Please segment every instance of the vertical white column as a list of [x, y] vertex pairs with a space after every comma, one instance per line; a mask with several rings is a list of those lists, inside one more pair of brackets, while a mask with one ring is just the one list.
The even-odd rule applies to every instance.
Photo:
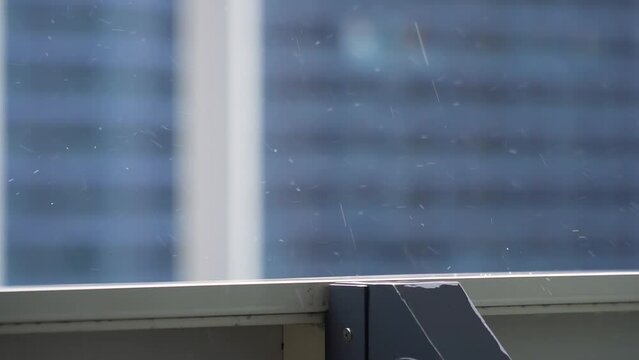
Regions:
[[176, 182], [179, 206], [176, 266], [178, 280], [210, 280], [227, 278], [228, 214], [227, 208], [228, 196], [228, 149], [227, 66], [226, 50], [227, 44], [227, 12], [225, 0], [179, 0], [176, 4], [178, 14], [176, 28], [176, 48], [177, 62], [176, 73], [179, 80], [176, 93], [178, 104], [175, 121], [178, 129], [177, 147], [178, 163]]
[[179, 159], [177, 179], [179, 211], [179, 229], [176, 270], [178, 280], [250, 279], [261, 278], [261, 147], [261, 19], [260, 0], [182, 0], [177, 3], [179, 16], [177, 23], [178, 86], [176, 95], [179, 103], [176, 121], [178, 128], [177, 150]]
[[229, 0], [228, 32], [229, 100], [229, 168], [228, 178], [229, 190], [229, 241], [228, 254], [230, 279], [249, 279], [262, 277], [263, 242], [262, 237], [262, 125], [262, 50], [263, 46], [262, 35], [262, 17], [261, 0]]

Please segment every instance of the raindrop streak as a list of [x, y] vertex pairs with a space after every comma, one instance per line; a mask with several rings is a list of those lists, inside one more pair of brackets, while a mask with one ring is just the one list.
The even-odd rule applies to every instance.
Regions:
[[[415, 20], [414, 24], [420, 45], [423, 58], [426, 66], [430, 66], [421, 34], [418, 23]], [[431, 81], [438, 103], [441, 103], [439, 95], [434, 80], [431, 80]]]
[[539, 156], [542, 162], [545, 167], [548, 167], [548, 165], [544, 157], [540, 152], [539, 155]]
[[418, 38], [421, 48], [422, 55], [424, 59], [426, 66], [430, 66], [429, 62], [425, 49], [420, 30], [417, 22], [415, 20], [414, 24], [415, 28]]
[[345, 228], [348, 227], [346, 220], [345, 214], [343, 208], [342, 204], [340, 201], [339, 205], [341, 213], [342, 218], [344, 225]]
[[434, 80], [431, 80], [432, 85], [437, 99], [438, 104], [439, 103], [441, 103], [439, 95], [436, 87], [435, 82]]
[[339, 205], [342, 218], [344, 225], [344, 227], [348, 229], [349, 231], [350, 238], [354, 249], [357, 250], [357, 247], [353, 231], [351, 226], [348, 225], [342, 203], [340, 201]]
[[357, 247], [354, 235], [352, 228], [353, 227], [348, 226], [349, 231], [352, 243], [354, 250], [357, 250]]

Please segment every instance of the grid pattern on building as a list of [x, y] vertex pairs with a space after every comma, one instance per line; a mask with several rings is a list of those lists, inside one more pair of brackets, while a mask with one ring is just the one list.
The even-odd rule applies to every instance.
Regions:
[[9, 0], [6, 5], [6, 117], [7, 231], [7, 280], [9, 284], [157, 281], [172, 279], [173, 233], [173, 59], [173, 3], [169, 0], [105, 1]]
[[265, 1], [265, 132], [264, 136], [265, 268], [268, 277], [370, 274], [609, 269], [636, 269], [639, 198], [639, 70], [639, 26], [636, 1], [415, 1], [293, 1]]

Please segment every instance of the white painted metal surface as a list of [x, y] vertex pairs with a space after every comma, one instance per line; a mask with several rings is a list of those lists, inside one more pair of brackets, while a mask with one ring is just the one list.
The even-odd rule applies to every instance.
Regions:
[[177, 8], [177, 65], [176, 72], [177, 78], [178, 110], [176, 114], [178, 128], [176, 142], [177, 159], [178, 209], [176, 213], [181, 241], [177, 245], [175, 261], [179, 280], [225, 279], [228, 275], [227, 243], [228, 233], [228, 182], [226, 176], [229, 156], [227, 137], [228, 127], [227, 86], [227, 58], [219, 54], [225, 54], [227, 43], [226, 31], [227, 27], [226, 0], [185, 0], [179, 2]]
[[508, 351], [512, 358], [518, 360], [609, 359], [621, 360], [626, 359], [636, 359], [639, 352], [639, 312], [625, 313], [621, 312], [605, 313], [554, 314], [502, 316], [490, 316], [485, 318], [491, 329]]
[[177, 145], [179, 171], [177, 175], [179, 209], [176, 214], [179, 224], [180, 233], [176, 258], [179, 279], [191, 281], [227, 279], [257, 279], [262, 277], [261, 200], [261, 116], [262, 82], [261, 67], [261, 0], [185, 0], [177, 3], [178, 65], [177, 69], [179, 104], [177, 119], [179, 126]]
[[[61, 333], [4, 335], [0, 335], [0, 359], [21, 360], [89, 360], [178, 360], [279, 360], [283, 359], [282, 342], [282, 329], [278, 326], [258, 326], [256, 327], [241, 327], [118, 331]], [[294, 360], [303, 360], [302, 356]]]
[[228, 143], [228, 185], [229, 197], [226, 206], [229, 213], [228, 252], [227, 260], [230, 265], [228, 275], [225, 279], [258, 279], [263, 276], [262, 203], [262, 155], [263, 151], [262, 138], [262, 88], [262, 60], [263, 47], [262, 30], [262, 1], [254, 0], [227, 0], [228, 20], [228, 107], [229, 111], [227, 139]]
[[0, 291], [0, 332], [93, 330], [122, 328], [139, 329], [182, 327], [311, 323], [321, 322], [321, 316], [328, 308], [328, 285], [335, 282], [352, 281], [460, 281], [482, 314], [490, 315], [584, 312], [639, 311], [639, 272], [627, 273], [575, 273], [490, 275], [426, 276], [295, 279], [277, 281], [151, 284], [110, 286], [7, 288]]

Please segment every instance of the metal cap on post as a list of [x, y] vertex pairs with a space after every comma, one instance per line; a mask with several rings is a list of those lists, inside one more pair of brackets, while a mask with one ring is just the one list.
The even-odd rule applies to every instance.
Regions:
[[511, 359], [483, 320], [458, 282], [429, 282], [427, 283], [366, 283], [336, 284], [331, 286], [329, 309], [327, 316], [326, 339], [326, 354], [328, 360], [372, 360], [405, 359], [433, 360], [476, 359]]

